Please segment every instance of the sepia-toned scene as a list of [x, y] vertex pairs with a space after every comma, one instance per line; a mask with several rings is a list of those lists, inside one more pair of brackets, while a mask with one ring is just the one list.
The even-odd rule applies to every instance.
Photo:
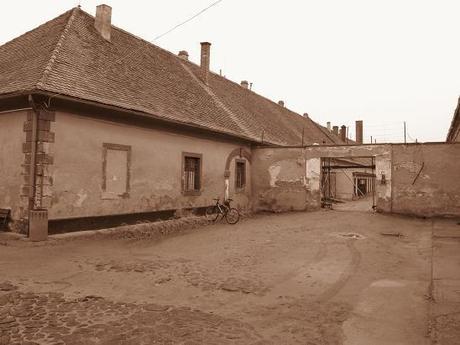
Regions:
[[[246, 5], [241, 0], [148, 2], [66, 1], [0, 3], [0, 252], [0, 345], [147, 345], [151, 344], [346, 345], [460, 345], [460, 76], [458, 43], [449, 43], [414, 67], [421, 80], [409, 76], [412, 62], [403, 54], [419, 54], [417, 43], [433, 51], [444, 30], [457, 23], [448, 20], [460, 6], [454, 2], [420, 5], [419, 13], [398, 23], [398, 14], [413, 8], [406, 4], [352, 1], [344, 12], [322, 8], [323, 3], [287, 1], [283, 6], [259, 1]], [[360, 33], [379, 31], [382, 36], [362, 39], [363, 51], [410, 32], [413, 42], [366, 62], [360, 62], [360, 52], [344, 46], [336, 56], [315, 48], [340, 43], [349, 22]], [[289, 23], [302, 16], [315, 22], [352, 13], [361, 22], [355, 27], [350, 18], [336, 23], [332, 42], [325, 28], [293, 30]], [[430, 12], [439, 23], [432, 36], [424, 36]], [[393, 13], [397, 30], [382, 28], [386, 13]], [[399, 63], [389, 68], [393, 54], [401, 54]], [[290, 35], [284, 44], [274, 31]], [[337, 0], [327, 0], [328, 6], [341, 6]], [[318, 46], [308, 40], [317, 34]], [[344, 71], [337, 75], [335, 63]]]

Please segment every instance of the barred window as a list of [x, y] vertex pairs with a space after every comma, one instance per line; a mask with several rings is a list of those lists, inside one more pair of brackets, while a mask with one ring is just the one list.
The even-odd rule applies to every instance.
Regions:
[[199, 192], [201, 188], [201, 156], [193, 154], [184, 154], [184, 160], [183, 164], [184, 168], [184, 181], [183, 186], [184, 192]]
[[235, 183], [236, 190], [237, 189], [244, 189], [246, 184], [246, 162], [243, 160], [237, 160], [236, 163]]

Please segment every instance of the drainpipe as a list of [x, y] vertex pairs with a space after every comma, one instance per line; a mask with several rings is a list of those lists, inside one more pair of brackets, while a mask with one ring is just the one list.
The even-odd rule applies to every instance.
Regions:
[[36, 185], [35, 187], [36, 181], [35, 182], [36, 174], [36, 155], [37, 149], [38, 127], [38, 121], [39, 111], [33, 99], [33, 96], [30, 94], [28, 98], [29, 104], [32, 110], [32, 120], [31, 118], [32, 123], [31, 146], [31, 151], [30, 155], [31, 155], [29, 171], [29, 200], [28, 207], [29, 211], [35, 209], [35, 193]]
[[29, 203], [28, 207], [29, 211], [28, 218], [28, 236], [31, 241], [43, 241], [47, 239], [48, 235], [48, 214], [47, 210], [40, 209], [36, 207], [36, 196], [37, 192], [36, 187], [36, 169], [39, 133], [39, 110], [31, 95], [28, 96], [29, 103], [32, 110], [31, 114], [32, 116], [31, 120], [32, 124], [31, 139], [30, 167], [29, 174]]

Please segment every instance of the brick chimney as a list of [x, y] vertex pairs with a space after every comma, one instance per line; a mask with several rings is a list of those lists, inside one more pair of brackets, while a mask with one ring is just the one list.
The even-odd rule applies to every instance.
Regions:
[[201, 65], [202, 79], [205, 84], [208, 84], [208, 80], [210, 68], [210, 51], [211, 43], [207, 42], [201, 42]]
[[333, 126], [332, 132], [337, 136], [339, 135], [339, 130], [338, 126]]
[[309, 114], [308, 113], [304, 113], [303, 116], [303, 117], [308, 118], [309, 118]]
[[179, 57], [184, 60], [188, 60], [189, 59], [189, 55], [187, 51], [183, 50], [181, 50], [178, 54]]
[[278, 105], [279, 105], [283, 107], [285, 106], [285, 104], [283, 100], [279, 100], [281, 101], [278, 101]]
[[249, 88], [249, 84], [248, 81], [244, 80], [242, 82], [241, 80], [241, 85], [242, 87], [247, 89]]
[[359, 144], [363, 144], [363, 122], [362, 120], [358, 120], [355, 122], [356, 130], [356, 142]]
[[105, 40], [110, 41], [111, 39], [111, 17], [112, 9], [110, 6], [103, 4], [96, 6], [95, 28], [101, 35]]
[[331, 130], [331, 122], [327, 122], [327, 128], [330, 133]]
[[346, 134], [346, 126], [344, 125], [341, 126], [340, 136], [342, 141], [346, 142], [347, 137]]

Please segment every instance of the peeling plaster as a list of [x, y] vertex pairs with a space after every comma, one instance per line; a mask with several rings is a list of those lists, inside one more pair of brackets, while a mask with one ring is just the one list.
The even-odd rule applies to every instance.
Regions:
[[307, 160], [306, 169], [306, 175], [307, 185], [308, 189], [312, 191], [316, 191], [320, 190], [320, 179], [321, 163], [321, 159], [319, 158], [312, 158]]
[[79, 198], [74, 202], [73, 206], [76, 207], [82, 207], [83, 203], [86, 199], [88, 196], [83, 189], [81, 190], [80, 190], [78, 194], [75, 195]]
[[278, 176], [281, 170], [281, 166], [279, 165], [272, 165], [274, 166], [270, 166], [268, 170], [270, 175], [270, 186], [272, 187], [276, 187], [276, 184]]

